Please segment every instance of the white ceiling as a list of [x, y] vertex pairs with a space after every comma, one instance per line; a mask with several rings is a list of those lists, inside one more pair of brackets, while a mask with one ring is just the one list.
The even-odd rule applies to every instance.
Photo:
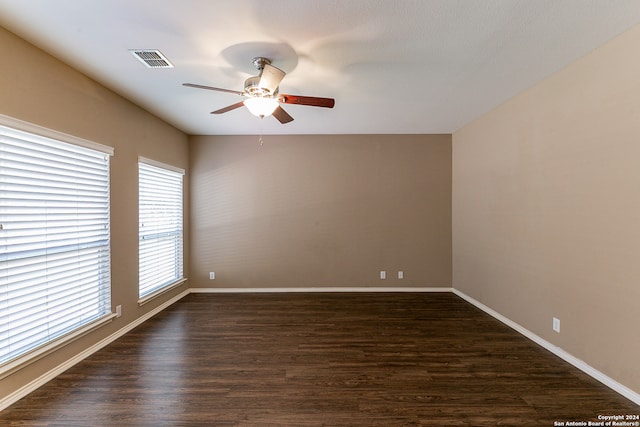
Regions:
[[[0, 24], [189, 134], [328, 134], [451, 133], [459, 128], [640, 22], [640, 0], [147, 0], [0, 0]], [[266, 56], [287, 73], [279, 88], [281, 93], [336, 98], [334, 110], [296, 105], [283, 105], [296, 120], [283, 126], [270, 116], [261, 121], [242, 108], [220, 115], [210, 115], [211, 111], [243, 100], [236, 95], [182, 87], [183, 81], [241, 91], [244, 79], [257, 73], [250, 61], [254, 56]], [[169, 69], [148, 69], [129, 53], [129, 49], [159, 49], [176, 67]]]

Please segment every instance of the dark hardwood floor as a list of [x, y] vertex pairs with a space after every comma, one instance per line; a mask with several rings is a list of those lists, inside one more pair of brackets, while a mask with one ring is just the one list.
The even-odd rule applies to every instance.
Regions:
[[553, 426], [554, 422], [597, 421], [598, 415], [640, 414], [639, 407], [454, 295], [448, 293], [416, 294], [396, 293], [312, 294], [192, 294], [0, 413], [0, 426], [420, 426]]

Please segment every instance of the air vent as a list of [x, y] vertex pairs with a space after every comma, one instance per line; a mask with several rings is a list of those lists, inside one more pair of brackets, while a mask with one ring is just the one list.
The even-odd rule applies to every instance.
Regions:
[[143, 63], [149, 68], [172, 68], [173, 66], [165, 56], [158, 50], [151, 50], [133, 49], [129, 51], [139, 60]]

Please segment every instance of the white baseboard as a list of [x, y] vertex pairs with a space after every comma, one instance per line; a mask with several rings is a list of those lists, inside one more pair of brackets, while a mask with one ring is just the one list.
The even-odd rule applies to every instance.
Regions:
[[114, 341], [182, 298], [190, 293], [188, 289], [179, 294], [132, 322], [100, 341], [76, 355], [72, 358], [59, 365], [22, 387], [10, 394], [0, 400], [0, 411], [1, 411], [37, 389], [65, 371], [85, 359]]
[[188, 290], [193, 293], [320, 293], [324, 292], [328, 293], [341, 292], [339, 293], [362, 292], [378, 292], [382, 293], [405, 292], [452, 292], [452, 287], [296, 287], [294, 288], [192, 288]]
[[635, 403], [640, 405], [640, 394], [621, 384], [579, 359], [557, 346], [549, 342], [525, 328], [471, 297], [456, 289], [452, 289], [452, 292], [466, 301], [515, 330], [522, 335], [528, 338], [567, 362]]

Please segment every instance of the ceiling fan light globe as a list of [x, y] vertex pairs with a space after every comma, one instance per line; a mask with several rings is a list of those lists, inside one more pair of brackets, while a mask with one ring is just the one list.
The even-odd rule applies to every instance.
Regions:
[[278, 101], [272, 98], [256, 97], [245, 99], [244, 104], [249, 110], [252, 114], [259, 117], [263, 117], [270, 116], [279, 105]]

